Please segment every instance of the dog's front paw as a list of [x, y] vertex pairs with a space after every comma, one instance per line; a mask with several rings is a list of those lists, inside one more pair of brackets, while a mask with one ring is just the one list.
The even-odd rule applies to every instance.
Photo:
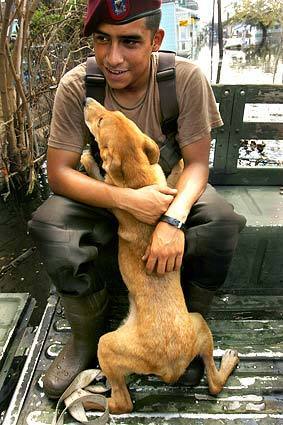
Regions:
[[111, 397], [112, 398], [108, 398], [108, 404], [109, 410], [111, 414], [121, 414], [128, 413], [132, 412], [133, 408], [133, 406], [132, 402], [128, 403], [130, 402], [120, 403], [116, 401], [116, 400]]

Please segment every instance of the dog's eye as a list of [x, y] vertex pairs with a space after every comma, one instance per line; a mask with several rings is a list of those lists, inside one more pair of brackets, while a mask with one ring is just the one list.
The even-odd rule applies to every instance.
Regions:
[[97, 127], [99, 128], [103, 119], [103, 117], [100, 117], [97, 123]]

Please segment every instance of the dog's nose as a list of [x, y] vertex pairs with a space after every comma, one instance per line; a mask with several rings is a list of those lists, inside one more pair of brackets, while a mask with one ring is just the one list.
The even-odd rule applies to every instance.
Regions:
[[94, 100], [90, 97], [86, 97], [83, 102], [83, 106], [85, 107]]

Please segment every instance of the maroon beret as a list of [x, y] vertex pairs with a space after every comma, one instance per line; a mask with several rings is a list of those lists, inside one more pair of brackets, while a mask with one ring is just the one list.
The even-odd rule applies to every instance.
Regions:
[[84, 34], [85, 36], [89, 36], [94, 32], [95, 28], [98, 24], [103, 22], [113, 24], [125, 24], [152, 14], [158, 13], [161, 9], [161, 0], [89, 0], [85, 19]]

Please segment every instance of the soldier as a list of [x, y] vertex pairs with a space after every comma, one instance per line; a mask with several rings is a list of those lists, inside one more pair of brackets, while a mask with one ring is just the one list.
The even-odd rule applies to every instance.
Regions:
[[[117, 223], [109, 209], [114, 208], [124, 209], [143, 222], [155, 225], [151, 243], [144, 255], [144, 262], [147, 272], [162, 275], [181, 268], [182, 284], [189, 310], [206, 315], [216, 290], [224, 283], [238, 239], [239, 232], [245, 226], [245, 219], [234, 212], [232, 207], [208, 184], [210, 139], [211, 129], [222, 125], [211, 87], [198, 67], [186, 59], [175, 57], [176, 93], [179, 111], [175, 141], [184, 161], [184, 169], [175, 188], [150, 186], [139, 189], [119, 188], [92, 179], [78, 170], [81, 153], [89, 138], [89, 133], [84, 121], [83, 106], [85, 95], [86, 64], [77, 66], [62, 78], [56, 93], [48, 149], [48, 180], [54, 193], [35, 213], [29, 224], [30, 230], [39, 247], [48, 272], [60, 295], [72, 330], [72, 336], [46, 373], [44, 379], [44, 388], [48, 396], [58, 398], [78, 373], [90, 366], [96, 357], [97, 343], [107, 321], [108, 298], [100, 259], [104, 249], [112, 248], [116, 257]], [[93, 35], [96, 62], [106, 81], [104, 106], [111, 110], [120, 110], [161, 146], [166, 142], [161, 126], [161, 109], [158, 85], [156, 77], [159, 58], [159, 51], [164, 35], [163, 29], [159, 28], [161, 13], [161, 0], [89, 0], [84, 29], [85, 36]], [[197, 385], [203, 374], [203, 363], [196, 357], [183, 378], [190, 385]]]

